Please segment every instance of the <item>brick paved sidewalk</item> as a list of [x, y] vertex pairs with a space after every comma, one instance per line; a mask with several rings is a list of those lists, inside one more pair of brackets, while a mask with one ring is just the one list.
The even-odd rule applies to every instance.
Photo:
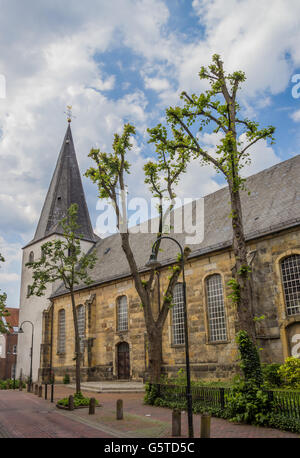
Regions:
[[[118, 437], [135, 437], [162, 438], [171, 437], [171, 409], [149, 406], [143, 404], [143, 394], [139, 393], [98, 393], [83, 391], [84, 396], [94, 397], [101, 403], [102, 407], [96, 409], [95, 415], [88, 415], [88, 409], [77, 409], [72, 412], [65, 411], [61, 411], [64, 415], [78, 420], [87, 424], [93, 424], [105, 428], [113, 434], [118, 434]], [[300, 434], [263, 427], [259, 427], [248, 425], [237, 424], [218, 418], [211, 418], [211, 438], [299, 438]], [[55, 401], [74, 393], [74, 390], [64, 385], [55, 385]], [[116, 420], [116, 401], [123, 398], [124, 414], [124, 420]], [[200, 415], [194, 415], [194, 436], [200, 438]], [[182, 437], [188, 437], [187, 418], [186, 413], [182, 413]], [[43, 401], [46, 403], [50, 401]]]
[[[56, 400], [74, 394], [75, 390], [63, 385], [55, 385], [54, 403], [50, 403], [50, 394], [48, 389], [48, 401], [26, 391], [0, 390], [0, 437], [32, 437], [73, 438], [77, 437], [88, 438], [171, 438], [171, 409], [143, 405], [143, 395], [139, 393], [100, 393], [82, 392], [85, 396], [94, 397], [100, 401], [101, 407], [96, 408], [95, 415], [88, 415], [88, 408], [77, 409], [72, 412], [56, 408]], [[299, 438], [300, 435], [268, 428], [257, 427], [249, 425], [235, 424], [222, 419], [211, 418], [211, 438]], [[124, 420], [116, 420], [116, 401], [123, 398], [124, 412]], [[194, 415], [194, 428], [195, 438], [200, 437], [200, 415]], [[187, 415], [182, 413], [182, 438], [187, 438]]]

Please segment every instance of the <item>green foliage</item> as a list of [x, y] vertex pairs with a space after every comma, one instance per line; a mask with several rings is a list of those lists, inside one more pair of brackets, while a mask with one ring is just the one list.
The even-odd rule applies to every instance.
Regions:
[[283, 384], [282, 376], [280, 375], [278, 371], [281, 366], [279, 363], [273, 363], [271, 364], [262, 364], [262, 371], [263, 375], [264, 385], [267, 388], [281, 387]]
[[250, 381], [258, 386], [261, 386], [263, 382], [263, 378], [261, 366], [258, 351], [252, 341], [249, 337], [246, 331], [238, 331], [236, 338], [241, 358], [240, 366], [243, 372], [246, 381]]
[[242, 380], [235, 385], [227, 396], [226, 401], [226, 409], [227, 409], [229, 418], [233, 421], [242, 422], [260, 425], [263, 425], [268, 423], [271, 404], [268, 398], [268, 394], [258, 387], [256, 383], [254, 383], [253, 380]]
[[80, 241], [81, 236], [78, 232], [79, 226], [77, 222], [78, 204], [72, 204], [68, 210], [67, 216], [60, 221], [63, 233], [60, 239], [53, 240], [42, 245], [42, 255], [39, 261], [26, 263], [26, 266], [33, 270], [33, 283], [30, 287], [30, 291], [29, 296], [35, 295], [40, 296], [44, 295], [48, 284], [59, 280], [63, 282], [66, 289], [73, 290], [74, 286], [81, 282], [88, 285], [92, 282], [87, 272], [95, 266], [96, 260], [96, 256], [94, 252], [83, 254], [81, 250]]
[[[89, 406], [90, 398], [86, 397], [85, 398], [81, 392], [74, 394], [74, 407], [87, 406]], [[69, 404], [69, 398], [67, 397], [58, 401], [57, 404], [67, 407]], [[99, 405], [99, 403], [96, 399], [96, 405]]]
[[65, 384], [69, 384], [70, 382], [70, 377], [68, 373], [66, 373], [64, 377], [63, 382]]
[[240, 299], [240, 287], [238, 283], [235, 278], [231, 278], [227, 283], [227, 285], [231, 288], [231, 292], [228, 296], [228, 298], [232, 300], [233, 303], [239, 303]]
[[[13, 389], [14, 385], [14, 380], [12, 379], [8, 379], [4, 380], [0, 380], [0, 390], [2, 390]], [[20, 384], [20, 381], [17, 379], [15, 379], [15, 389], [18, 389]], [[23, 381], [22, 384], [23, 388], [27, 387], [26, 386], [26, 385]]]
[[154, 405], [154, 403], [158, 395], [158, 389], [156, 384], [150, 384], [148, 381], [145, 385], [145, 389], [144, 404], [150, 405]]
[[282, 378], [283, 382], [284, 385], [289, 387], [292, 388], [300, 388], [300, 359], [295, 357], [288, 357], [283, 365], [282, 364], [278, 370], [278, 375]]

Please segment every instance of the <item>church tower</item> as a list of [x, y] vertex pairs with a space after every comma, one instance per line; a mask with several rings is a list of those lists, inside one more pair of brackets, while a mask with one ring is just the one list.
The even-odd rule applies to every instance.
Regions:
[[80, 227], [78, 231], [81, 236], [81, 245], [82, 251], [87, 252], [99, 239], [93, 232], [85, 197], [75, 151], [69, 119], [68, 126], [56, 166], [43, 207], [34, 237], [23, 249], [21, 284], [20, 297], [19, 326], [24, 322], [23, 333], [19, 334], [18, 341], [17, 370], [17, 376], [30, 377], [30, 363], [32, 331], [33, 335], [32, 376], [32, 381], [37, 381], [40, 364], [40, 355], [42, 339], [42, 321], [43, 311], [49, 307], [50, 303], [48, 298], [58, 287], [57, 283], [49, 284], [44, 296], [39, 297], [35, 296], [28, 297], [29, 287], [32, 283], [32, 270], [25, 266], [28, 261], [38, 260], [41, 255], [41, 246], [49, 241], [60, 237], [62, 232], [59, 222], [67, 213], [68, 209], [73, 202], [78, 204], [78, 216], [77, 221]]

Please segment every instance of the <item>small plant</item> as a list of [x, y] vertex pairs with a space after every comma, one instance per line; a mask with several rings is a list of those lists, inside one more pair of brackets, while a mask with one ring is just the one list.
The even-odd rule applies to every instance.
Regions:
[[68, 373], [66, 373], [64, 377], [63, 382], [65, 384], [69, 384], [70, 382], [70, 377]]
[[[90, 400], [90, 398], [86, 397], [85, 398], [81, 392], [74, 394], [74, 406], [75, 408], [83, 406], [89, 406]], [[57, 404], [61, 406], [67, 407], [69, 404], [69, 398], [67, 397], [58, 401]], [[96, 399], [96, 405], [99, 405], [99, 403]]]

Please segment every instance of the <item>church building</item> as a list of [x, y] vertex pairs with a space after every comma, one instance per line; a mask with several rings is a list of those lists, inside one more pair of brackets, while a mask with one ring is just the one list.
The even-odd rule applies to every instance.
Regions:
[[[124, 379], [145, 380], [148, 369], [147, 336], [142, 309], [122, 247], [119, 233], [99, 240], [93, 233], [81, 183], [70, 127], [69, 125], [34, 238], [24, 249], [22, 276], [20, 320], [34, 321], [34, 377], [46, 381], [52, 372], [57, 382], [62, 381], [66, 373], [75, 377], [74, 348], [74, 331], [70, 296], [62, 285], [53, 285], [44, 297], [26, 297], [31, 274], [24, 264], [32, 257], [38, 259], [42, 243], [60, 235], [57, 224], [72, 202], [78, 202], [80, 231], [84, 236], [82, 242], [84, 249], [94, 249], [97, 256], [97, 264], [91, 273], [92, 285], [77, 285], [75, 294], [82, 355], [82, 380], [103, 380]], [[245, 191], [241, 194], [244, 225], [253, 285], [253, 317], [255, 321], [257, 341], [262, 362], [283, 362], [288, 355], [300, 356], [300, 154], [248, 178]], [[235, 262], [232, 247], [232, 234], [228, 188], [226, 187], [204, 197], [204, 238], [201, 243], [190, 245], [192, 251], [185, 266], [191, 378], [226, 379], [236, 374], [238, 358], [235, 340], [235, 306], [228, 297], [231, 291], [228, 285]], [[174, 290], [173, 306], [168, 315], [163, 332], [162, 368], [164, 373], [174, 375], [181, 368], [185, 368], [185, 354], [182, 283], [180, 279]], [[158, 311], [169, 273], [168, 267], [176, 261], [178, 248], [168, 240], [163, 240], [159, 257], [161, 264], [157, 274], [153, 297], [154, 313]], [[139, 270], [146, 280], [150, 270], [146, 266], [156, 235], [151, 233], [132, 233], [131, 244]], [[30, 348], [30, 330], [21, 336], [18, 355], [18, 370], [28, 374], [28, 352]], [[185, 234], [171, 234], [181, 245], [185, 245]]]

